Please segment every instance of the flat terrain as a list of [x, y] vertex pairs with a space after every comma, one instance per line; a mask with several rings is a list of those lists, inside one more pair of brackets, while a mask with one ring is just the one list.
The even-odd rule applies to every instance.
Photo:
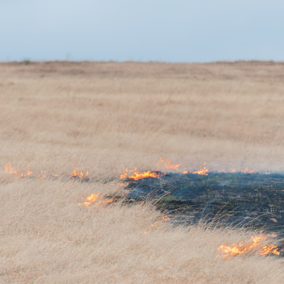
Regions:
[[[170, 221], [160, 222], [155, 228], [150, 225], [164, 217], [149, 204], [126, 207], [116, 204], [89, 207], [79, 206], [82, 198], [95, 193], [124, 195], [123, 189], [119, 184], [119, 177], [126, 168], [136, 167], [141, 170], [154, 169], [160, 157], [182, 165], [182, 169], [190, 171], [199, 169], [205, 162], [210, 171], [235, 169], [239, 171], [246, 168], [256, 172], [284, 172], [284, 64], [271, 62], [248, 62], [197, 64], [86, 62], [58, 62], [34, 63], [29, 61], [20, 63], [0, 63], [0, 72], [0, 183], [0, 283], [284, 283], [283, 260], [273, 257], [251, 256], [226, 260], [216, 256], [220, 245], [250, 240], [251, 232], [207, 229], [201, 226], [193, 228], [172, 228]], [[85, 174], [88, 170], [90, 182], [81, 182], [69, 178], [69, 174], [77, 167]], [[13, 169], [26, 174], [29, 169], [33, 173], [25, 178], [16, 178], [16, 174], [3, 168], [9, 162]], [[58, 174], [59, 178], [47, 178]]]

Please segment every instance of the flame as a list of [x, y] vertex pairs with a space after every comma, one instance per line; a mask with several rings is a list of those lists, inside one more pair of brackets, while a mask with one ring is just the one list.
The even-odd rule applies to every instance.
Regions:
[[46, 178], [46, 175], [45, 174], [41, 174], [41, 175], [36, 176], [39, 178]]
[[247, 168], [246, 168], [240, 172], [245, 173], [253, 173], [253, 171], [251, 171]]
[[158, 168], [160, 168], [162, 163], [163, 163], [166, 161], [161, 157], [160, 156], [156, 166]]
[[[153, 227], [155, 227], [158, 223], [163, 222], [169, 220], [170, 220], [169, 216], [166, 216], [162, 217], [162, 218], [151, 225]], [[147, 231], [144, 231], [144, 234], [148, 234], [151, 232]]]
[[[151, 171], [144, 172], [140, 172], [135, 166], [133, 169], [128, 172], [128, 171], [127, 167], [124, 173], [120, 175], [120, 179], [125, 180], [125, 179], [136, 180], [147, 178], [149, 177], [158, 178], [162, 176], [165, 176], [165, 173], [159, 173]], [[161, 166], [164, 162], [163, 169], [171, 169], [176, 170], [178, 171], [181, 164], [172, 164], [170, 160], [166, 161], [161, 157], [160, 157], [156, 166], [157, 168], [161, 168]], [[189, 173], [203, 175], [208, 175], [209, 169], [204, 166], [206, 163], [203, 164], [204, 167], [196, 171], [192, 172], [187, 172], [189, 171], [183, 169], [182, 174], [187, 174]], [[227, 172], [224, 170], [222, 170], [222, 172]]]
[[168, 161], [165, 163], [165, 167], [163, 168], [167, 169], [171, 169], [178, 170], [178, 168], [179, 168], [181, 164], [179, 164], [175, 165], [170, 163], [172, 162]]
[[[120, 174], [120, 179], [127, 179], [128, 168], [127, 170], [127, 167], [125, 171], [121, 176]], [[121, 185], [123, 185], [122, 183]]]
[[32, 173], [29, 169], [26, 173], [20, 172], [18, 172], [13, 169], [11, 165], [11, 163], [7, 163], [4, 167], [7, 173], [10, 174], [17, 176], [18, 178], [30, 176], [32, 175]]
[[97, 206], [104, 204], [111, 203], [115, 200], [114, 198], [105, 200], [99, 200], [101, 201], [97, 202], [98, 197], [102, 194], [100, 192], [98, 193], [94, 193], [89, 196], [85, 198], [86, 201], [82, 203], [78, 203], [79, 207], [80, 206], [88, 207], [89, 205], [92, 206], [96, 205]]
[[9, 174], [13, 174], [18, 175], [18, 172], [17, 172], [12, 168], [11, 163], [7, 163], [4, 167], [6, 171], [8, 171]]
[[104, 204], [111, 203], [115, 200], [114, 199], [113, 197], [112, 199], [102, 200], [95, 205], [99, 205]]
[[37, 177], [40, 178], [46, 178], [46, 176], [47, 175], [43, 174], [42, 170], [39, 174], [37, 173], [38, 174]]
[[92, 194], [84, 199], [88, 200], [82, 203], [78, 203], [78, 205], [86, 207], [93, 203], [95, 203], [97, 199], [100, 194], [100, 193], [101, 192]]
[[[34, 176], [32, 177], [43, 178], [51, 178], [50, 174], [49, 176], [48, 176], [41, 171], [40, 172], [36, 171], [37, 172], [32, 172], [31, 170], [27, 170], [27, 172], [26, 173], [14, 170], [11, 165], [11, 163], [7, 163], [4, 167], [7, 173], [10, 174], [15, 175], [18, 179], [20, 178]], [[59, 177], [61, 176], [56, 174], [52, 176], [55, 177]]]
[[269, 175], [270, 173], [271, 172], [266, 172], [266, 175]]
[[160, 156], [156, 167], [158, 167], [158, 169], [163, 162], [164, 164], [163, 170], [164, 169], [168, 169], [179, 170], [179, 168], [181, 164], [177, 164], [177, 165], [172, 164], [170, 160], [166, 161], [161, 157]]
[[218, 249], [220, 254], [223, 254], [222, 258], [228, 259], [227, 258], [239, 255], [243, 255], [248, 253], [254, 250], [257, 250], [257, 254], [258, 253], [264, 256], [264, 255], [271, 254], [279, 255], [280, 253], [275, 245], [263, 245], [262, 242], [264, 239], [263, 235], [258, 235], [260, 236], [252, 236], [250, 240], [245, 244], [242, 242], [238, 244], [233, 244], [232, 246], [220, 245]]
[[192, 172], [192, 174], [205, 175], [209, 175], [207, 174], [209, 170], [209, 169], [205, 167], [203, 168], [202, 168], [196, 171]]
[[88, 179], [88, 173], [87, 171], [85, 175], [84, 176], [83, 172], [78, 172], [76, 171], [80, 168], [75, 168], [73, 172], [69, 175], [71, 178], [75, 178], [77, 177], [81, 179]]
[[164, 216], [163, 218], [162, 216], [162, 219], [157, 221], [151, 225], [153, 227], [157, 225], [159, 223], [167, 220], [171, 220], [170, 219], [168, 216]]
[[158, 173], [150, 171], [145, 172], [141, 172], [135, 168], [132, 170], [130, 170], [131, 174], [129, 176], [128, 173], [128, 169], [126, 169], [124, 173], [120, 176], [120, 179], [140, 180], [141, 179], [152, 177], [153, 178], [158, 178], [165, 175], [162, 173]]
[[[135, 166], [133, 169], [128, 172], [128, 171], [127, 167], [124, 173], [120, 175], [120, 179], [124, 179], [137, 180], [146, 178], [151, 177], [155, 178], [160, 177], [165, 175], [165, 173], [159, 173], [151, 171], [144, 172], [140, 172]], [[176, 170], [178, 171], [181, 164], [172, 164], [170, 160], [166, 161], [161, 157], [160, 156], [156, 166], [157, 168], [170, 169]], [[209, 169], [205, 167], [206, 163], [204, 163], [202, 168], [198, 170], [191, 172], [186, 171], [188, 170], [183, 170], [181, 174], [185, 174], [192, 173], [190, 174], [208, 175]], [[255, 171], [251, 171], [247, 168], [246, 168], [240, 172], [245, 173], [252, 173]], [[226, 169], [222, 169], [217, 171], [219, 173], [227, 173]], [[231, 173], [235, 173], [237, 169], [231, 168], [229, 172]], [[266, 174], [270, 174], [270, 172], [266, 172]], [[83, 173], [79, 173], [77, 174], [81, 174]]]

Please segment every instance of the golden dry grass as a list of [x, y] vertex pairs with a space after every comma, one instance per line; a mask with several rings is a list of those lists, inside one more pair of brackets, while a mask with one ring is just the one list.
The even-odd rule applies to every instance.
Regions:
[[[188, 169], [199, 168], [205, 161], [210, 170], [233, 167], [240, 170], [246, 167], [256, 171], [282, 171], [284, 151], [284, 108], [283, 83], [284, 65], [279, 63], [247, 62], [208, 64], [124, 63], [71, 63], [53, 62], [24, 64], [17, 63], [0, 64], [0, 139], [1, 147], [0, 164], [2, 168], [0, 175], [0, 283], [284, 283], [283, 261], [274, 257], [255, 256], [225, 260], [216, 257], [219, 245], [249, 240], [251, 232], [207, 229], [201, 226], [193, 228], [173, 228], [169, 222], [160, 223], [154, 228], [150, 225], [162, 216], [149, 205], [126, 207], [119, 204], [89, 208], [77, 206], [82, 197], [97, 192], [107, 193], [122, 192], [117, 179], [125, 168], [135, 166], [142, 170], [154, 168], [160, 155]], [[43, 179], [17, 179], [5, 173], [4, 166], [9, 161], [16, 170], [42, 171], [47, 174], [58, 174], [62, 176], [59, 180]], [[66, 177], [76, 167], [88, 172], [93, 182], [78, 184]], [[103, 184], [111, 177], [113, 182]]]

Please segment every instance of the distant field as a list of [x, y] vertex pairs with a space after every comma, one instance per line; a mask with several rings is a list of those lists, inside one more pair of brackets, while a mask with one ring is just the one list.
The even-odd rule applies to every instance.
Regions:
[[[190, 229], [182, 227], [173, 228], [170, 221], [160, 222], [155, 226], [150, 226], [163, 217], [151, 204], [127, 206], [116, 204], [89, 207], [79, 206], [84, 197], [100, 192], [98, 200], [105, 194], [123, 196], [124, 192], [118, 177], [128, 168], [136, 167], [142, 171], [155, 169], [159, 156], [181, 166], [183, 170], [191, 171], [199, 169], [205, 165], [211, 171], [236, 169], [240, 171], [246, 168], [255, 172], [284, 172], [284, 64], [269, 62], [249, 62], [198, 64], [86, 62], [60, 62], [34, 63], [29, 61], [21, 63], [0, 63], [0, 215], [0, 283], [283, 283], [284, 275], [282, 258], [253, 255], [224, 259], [217, 257], [219, 246], [249, 241], [253, 233], [240, 230], [207, 229], [202, 225]], [[92, 182], [80, 182], [68, 176], [77, 166]], [[13, 171], [3, 169], [9, 162], [12, 169], [28, 176], [18, 179]]]

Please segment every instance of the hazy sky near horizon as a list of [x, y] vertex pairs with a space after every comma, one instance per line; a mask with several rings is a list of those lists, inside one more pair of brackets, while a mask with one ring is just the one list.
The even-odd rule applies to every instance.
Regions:
[[249, 60], [267, 60], [284, 61], [284, 16], [284, 0], [278, 0], [167, 0], [122, 0], [118, 1], [110, 0], [0, 0], [0, 61], [43, 60], [73, 60], [126, 61], [130, 60], [145, 61], [194, 62]]

